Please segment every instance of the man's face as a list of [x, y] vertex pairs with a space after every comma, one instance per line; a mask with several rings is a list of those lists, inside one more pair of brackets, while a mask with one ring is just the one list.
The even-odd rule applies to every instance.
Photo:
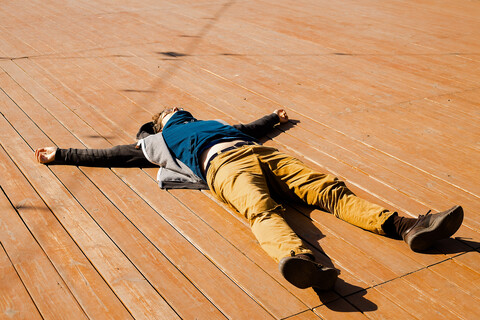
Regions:
[[173, 114], [179, 110], [176, 106], [175, 108], [170, 108], [165, 110], [160, 117], [161, 117], [160, 122], [161, 120], [161, 127], [163, 128], [171, 117], [173, 116]]

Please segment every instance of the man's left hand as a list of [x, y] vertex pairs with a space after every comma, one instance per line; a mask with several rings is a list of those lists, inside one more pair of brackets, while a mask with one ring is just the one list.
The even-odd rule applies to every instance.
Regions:
[[278, 115], [280, 124], [283, 124], [288, 122], [288, 116], [285, 110], [283, 109], [278, 109], [273, 112]]

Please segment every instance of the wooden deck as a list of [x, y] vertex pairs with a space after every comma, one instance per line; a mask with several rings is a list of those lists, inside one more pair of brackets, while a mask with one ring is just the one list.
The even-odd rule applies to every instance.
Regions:
[[[379, 1], [271, 0], [249, 1], [232, 0], [186, 1], [33, 0], [29, 1], [0, 1], [0, 319], [130, 319], [362, 319], [479, 319], [480, 308], [480, 2], [463, 0]], [[156, 169], [114, 169], [40, 165], [34, 161], [33, 149], [45, 146], [102, 148], [134, 142], [136, 130], [163, 106], [180, 106], [202, 119], [221, 118], [231, 123], [249, 122], [278, 108], [285, 108], [293, 121], [272, 134], [265, 143], [297, 156], [320, 170], [338, 175], [361, 196], [412, 217], [462, 204], [465, 210], [465, 222], [453, 239], [443, 241], [425, 255], [411, 252], [403, 242], [367, 233], [314, 208], [289, 205], [286, 215], [293, 228], [312, 246], [319, 260], [342, 271], [334, 291], [325, 293], [296, 289], [281, 278], [276, 265], [257, 244], [245, 221], [206, 192], [182, 190], [161, 191], [155, 184]]]

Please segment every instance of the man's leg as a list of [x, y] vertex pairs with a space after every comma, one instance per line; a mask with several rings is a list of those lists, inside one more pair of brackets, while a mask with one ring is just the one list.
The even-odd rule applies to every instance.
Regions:
[[211, 190], [224, 202], [230, 205], [248, 219], [253, 232], [263, 249], [277, 262], [287, 256], [294, 254], [312, 254], [311, 250], [305, 247], [302, 241], [288, 225], [282, 216], [283, 208], [272, 199], [261, 167], [255, 155], [246, 148], [242, 147], [217, 156], [212, 162], [207, 174], [207, 181]]
[[276, 192], [282, 194], [288, 194], [299, 199], [308, 204], [317, 206], [333, 214], [337, 217], [351, 224], [378, 234], [385, 234], [382, 226], [388, 218], [394, 214], [386, 209], [378, 205], [357, 197], [352, 191], [347, 188], [344, 182], [331, 175], [318, 172], [309, 168], [299, 160], [270, 148], [264, 147], [257, 147], [255, 151], [259, 154], [259, 158], [265, 168], [267, 179], [271, 180], [270, 185], [277, 187]]
[[268, 148], [256, 148], [262, 165], [267, 167], [266, 173], [272, 174], [268, 177], [274, 181], [270, 184], [279, 187], [280, 192], [294, 194], [306, 203], [319, 206], [341, 219], [366, 230], [396, 238], [401, 236], [413, 251], [423, 251], [429, 248], [438, 240], [448, 238], [454, 234], [462, 224], [463, 218], [463, 209], [459, 206], [455, 206], [448, 210], [434, 214], [421, 215], [416, 219], [400, 217], [395, 213], [358, 197], [346, 187], [344, 183], [333, 176], [317, 172], [307, 167], [297, 159]]

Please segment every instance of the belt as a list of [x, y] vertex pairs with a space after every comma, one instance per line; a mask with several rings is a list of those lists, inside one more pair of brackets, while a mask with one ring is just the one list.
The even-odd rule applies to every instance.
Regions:
[[219, 155], [226, 152], [240, 147], [246, 145], [255, 145], [259, 144], [253, 141], [241, 141], [243, 142], [239, 142], [234, 145], [221, 150], [214, 154], [208, 159], [205, 171], [205, 176], [206, 176], [212, 160], [216, 158]]

